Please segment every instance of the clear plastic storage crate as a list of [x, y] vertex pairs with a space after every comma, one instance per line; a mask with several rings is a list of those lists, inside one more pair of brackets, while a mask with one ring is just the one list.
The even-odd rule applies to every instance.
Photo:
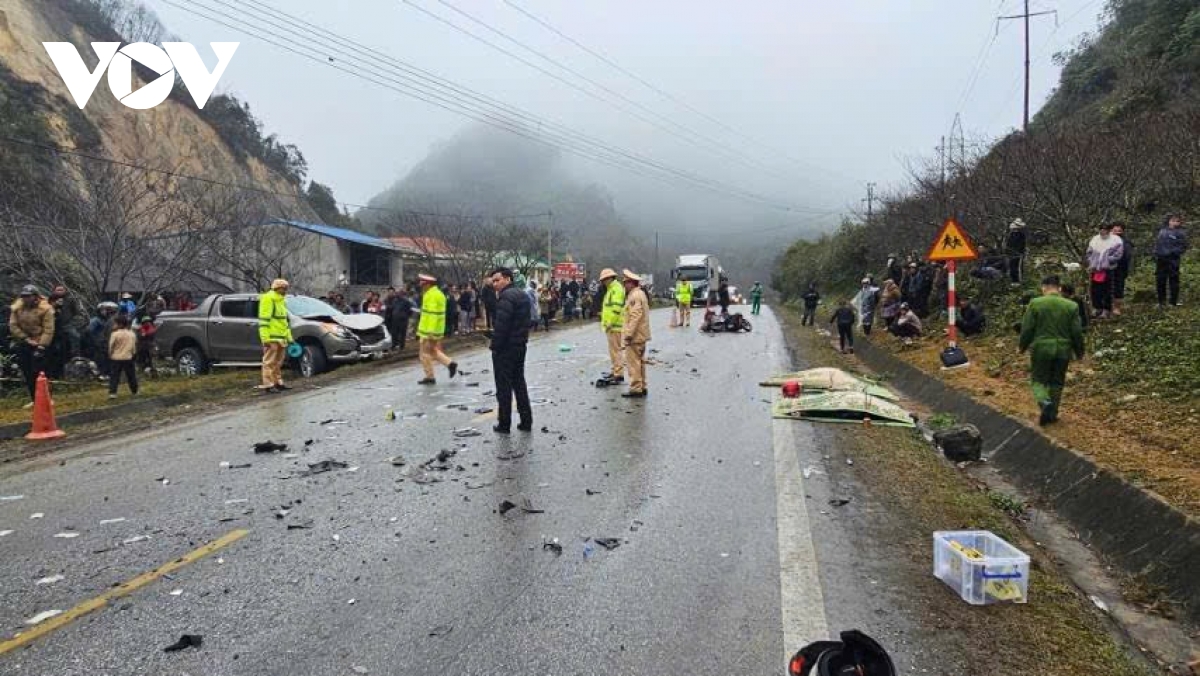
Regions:
[[1002, 602], [1027, 603], [1030, 557], [989, 531], [940, 531], [933, 534], [934, 563], [933, 574], [955, 590], [965, 602], [976, 605], [983, 605]]

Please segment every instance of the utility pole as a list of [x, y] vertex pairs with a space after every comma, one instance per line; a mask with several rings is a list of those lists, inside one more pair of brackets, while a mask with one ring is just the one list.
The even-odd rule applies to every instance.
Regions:
[[656, 274], [658, 270], [659, 258], [659, 234], [657, 230], [655, 234], [654, 265], [652, 274]]
[[1030, 26], [1029, 21], [1031, 17], [1054, 14], [1057, 29], [1058, 21], [1058, 10], [1050, 10], [1031, 13], [1029, 9], [1029, 0], [1024, 0], [1024, 10], [1022, 14], [998, 17], [998, 21], [1003, 20], [1022, 19], [1024, 23], [1024, 98], [1023, 131], [1027, 133], [1029, 124], [1030, 76]]
[[867, 184], [867, 196], [864, 200], [867, 204], [867, 222], [870, 223], [873, 218], [873, 203], [875, 200], [874, 193], [875, 183], [872, 182]]
[[548, 279], [552, 284], [554, 271], [554, 266], [552, 256], [552, 242], [553, 220], [553, 212], [549, 210], [547, 212], [548, 221], [547, 232], [547, 264], [549, 268], [549, 275]]

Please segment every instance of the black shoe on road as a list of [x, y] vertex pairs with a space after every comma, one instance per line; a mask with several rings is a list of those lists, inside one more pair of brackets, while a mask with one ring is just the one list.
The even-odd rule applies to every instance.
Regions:
[[454, 378], [458, 370], [458, 366], [457, 362], [451, 362], [448, 366], [449, 372], [449, 377]]
[[289, 391], [293, 389], [292, 387], [284, 384], [276, 384], [273, 389], [278, 392]]
[[647, 391], [630, 391], [621, 394], [622, 398], [643, 398], [647, 397], [648, 393]]
[[493, 427], [493, 431], [499, 434], [510, 434], [511, 432], [510, 428], [502, 426], [497, 424]]
[[517, 428], [519, 431], [526, 432], [531, 432], [533, 427], [532, 422], [526, 423], [523, 422], [518, 425]]
[[425, 378], [417, 382], [420, 385], [431, 385], [436, 384], [436, 379], [432, 378]]

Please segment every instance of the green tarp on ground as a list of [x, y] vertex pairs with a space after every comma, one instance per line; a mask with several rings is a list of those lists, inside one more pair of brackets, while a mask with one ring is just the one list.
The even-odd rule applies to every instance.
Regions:
[[864, 392], [878, 398], [894, 401], [898, 399], [897, 395], [883, 387], [871, 381], [855, 376], [840, 369], [828, 367], [822, 367], [778, 375], [759, 383], [764, 387], [780, 387], [787, 381], [798, 381], [804, 391], [811, 390], [845, 392]]
[[803, 394], [796, 398], [779, 398], [774, 402], [772, 410], [774, 418], [828, 422], [861, 423], [868, 418], [875, 424], [890, 426], [915, 427], [915, 422], [910, 414], [894, 402], [862, 392], [836, 392], [828, 391]]

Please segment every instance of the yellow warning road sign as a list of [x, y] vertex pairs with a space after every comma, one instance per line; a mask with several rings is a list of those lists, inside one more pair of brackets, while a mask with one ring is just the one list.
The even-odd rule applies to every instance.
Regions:
[[942, 226], [927, 255], [927, 259], [931, 261], [954, 261], [973, 260], [978, 257], [977, 249], [965, 231], [954, 219], [948, 219]]

